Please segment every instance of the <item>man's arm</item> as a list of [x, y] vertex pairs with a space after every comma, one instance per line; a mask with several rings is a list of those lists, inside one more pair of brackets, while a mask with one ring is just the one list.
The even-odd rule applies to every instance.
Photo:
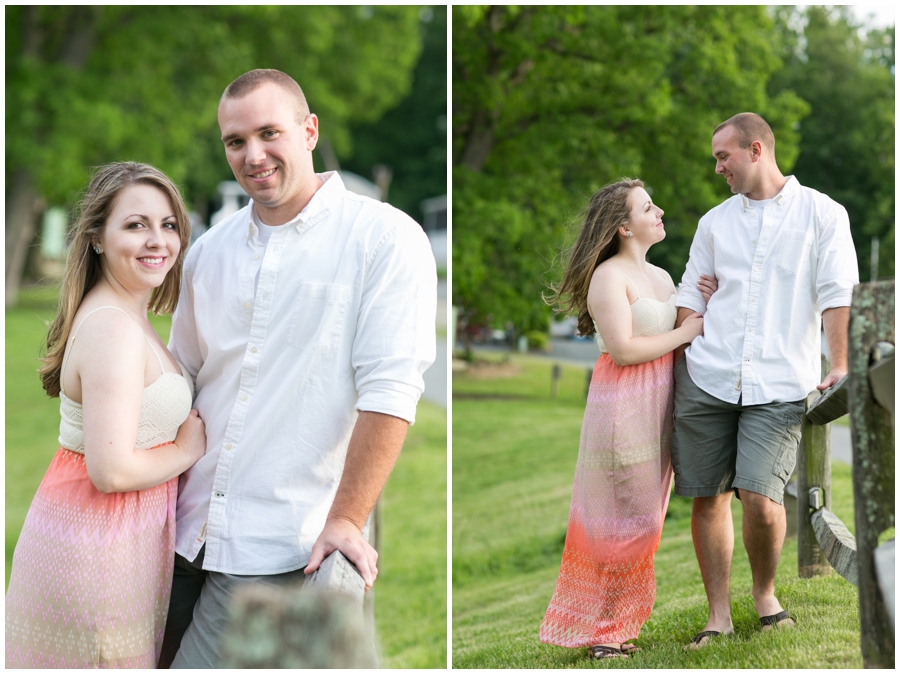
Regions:
[[377, 578], [377, 552], [363, 537], [361, 531], [383, 488], [400, 453], [409, 424], [406, 420], [380, 413], [361, 411], [359, 415], [350, 440], [341, 480], [324, 528], [314, 545], [305, 573], [312, 574], [327, 556], [338, 549], [360, 570], [368, 590]]
[[830, 355], [831, 369], [820, 385], [816, 386], [818, 390], [824, 390], [833, 386], [848, 372], [848, 336], [850, 307], [834, 307], [823, 311], [822, 315], [826, 341]]

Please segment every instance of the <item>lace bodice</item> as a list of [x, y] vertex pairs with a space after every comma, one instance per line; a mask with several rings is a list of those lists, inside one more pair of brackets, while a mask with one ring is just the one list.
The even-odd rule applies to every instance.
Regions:
[[[148, 449], [174, 440], [180, 425], [184, 422], [191, 410], [192, 400], [191, 379], [182, 366], [182, 374], [171, 372], [164, 372], [152, 383], [144, 389], [136, 445], [137, 449]], [[59, 442], [60, 446], [78, 453], [84, 454], [83, 413], [82, 405], [70, 399], [60, 392], [60, 410], [61, 416]]]
[[[156, 354], [163, 372], [154, 382], [144, 388], [136, 444], [137, 449], [148, 449], [175, 439], [178, 429], [188, 416], [192, 407], [193, 387], [190, 375], [180, 363], [181, 374], [173, 372], [166, 372], [161, 359], [151, 343], [150, 347]], [[60, 412], [61, 416], [59, 442], [59, 446], [84, 455], [83, 408], [81, 404], [67, 397], [61, 387], [60, 394]], [[81, 321], [70, 340], [74, 343]]]
[[[673, 329], [677, 315], [677, 309], [675, 305], [676, 294], [673, 288], [673, 293], [667, 301], [660, 301], [653, 298], [647, 298], [641, 297], [638, 287], [616, 264], [606, 263], [619, 271], [633, 286], [638, 296], [637, 300], [631, 304], [632, 318], [632, 337], [647, 337], [667, 332]], [[601, 353], [608, 353], [595, 321], [594, 322], [596, 340]]]
[[[674, 328], [677, 312], [675, 301], [676, 296], [674, 292], [667, 302], [661, 302], [652, 298], [640, 298], [631, 305], [632, 315], [632, 337], [638, 337], [651, 336], [669, 331]], [[596, 340], [601, 353], [608, 353], [598, 329], [596, 335]], [[594, 325], [596, 331], [596, 321]]]

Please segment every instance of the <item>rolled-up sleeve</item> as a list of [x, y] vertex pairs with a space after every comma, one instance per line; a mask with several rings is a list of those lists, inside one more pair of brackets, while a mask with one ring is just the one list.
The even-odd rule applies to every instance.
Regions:
[[427, 237], [418, 225], [411, 220], [400, 222], [384, 234], [375, 247], [367, 264], [355, 339], [353, 345], [352, 360], [358, 397], [355, 409], [392, 415], [414, 423], [416, 406], [424, 388], [423, 374], [435, 359], [435, 325], [437, 282], [435, 261]]
[[817, 303], [820, 311], [833, 308], [851, 305], [853, 287], [859, 283], [858, 267], [855, 248], [851, 236], [848, 213], [845, 208], [839, 204], [829, 200], [829, 208], [818, 224], [819, 228], [816, 282]]
[[677, 292], [676, 306], [690, 309], [704, 315], [706, 308], [706, 303], [697, 286], [701, 275], [715, 276], [714, 255], [709, 243], [709, 223], [704, 217], [699, 224], [691, 245], [688, 262]]

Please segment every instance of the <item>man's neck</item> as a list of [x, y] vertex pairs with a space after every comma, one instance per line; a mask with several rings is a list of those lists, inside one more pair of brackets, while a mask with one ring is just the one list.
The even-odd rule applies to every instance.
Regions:
[[764, 177], [754, 189], [744, 194], [748, 199], [756, 201], [762, 201], [771, 199], [777, 196], [782, 190], [789, 180], [784, 176], [777, 169], [769, 175]]
[[325, 184], [318, 176], [314, 175], [312, 180], [307, 184], [306, 188], [289, 201], [274, 208], [270, 208], [255, 201], [254, 205], [259, 220], [264, 224], [270, 226], [279, 226], [289, 222], [296, 218], [310, 202], [315, 194]]

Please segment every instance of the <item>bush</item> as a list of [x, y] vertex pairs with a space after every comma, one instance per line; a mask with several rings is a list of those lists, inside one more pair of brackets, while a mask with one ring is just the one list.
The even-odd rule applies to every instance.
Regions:
[[549, 337], [547, 333], [538, 331], [531, 331], [526, 334], [529, 349], [545, 351], [549, 348]]

